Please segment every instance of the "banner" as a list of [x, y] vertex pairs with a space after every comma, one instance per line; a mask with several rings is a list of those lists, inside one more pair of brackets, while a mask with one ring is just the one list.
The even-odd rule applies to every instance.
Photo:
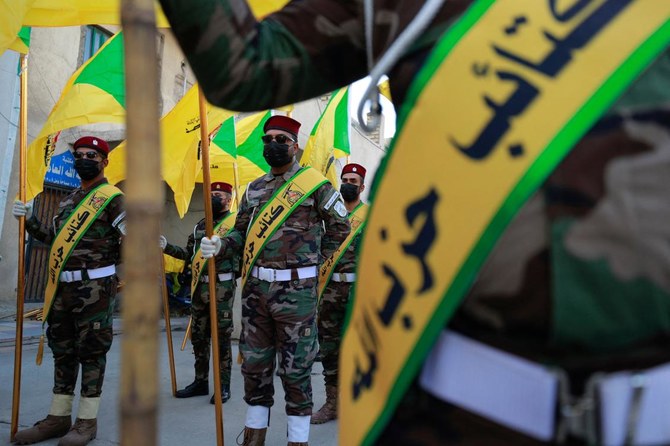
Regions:
[[340, 445], [373, 444], [392, 415], [435, 340], [467, 292], [489, 252], [512, 217], [572, 147], [646, 66], [665, 50], [670, 40], [670, 2], [654, 0], [584, 0], [568, 2], [525, 0], [482, 0], [475, 2], [457, 23], [443, 36], [412, 85], [400, 113], [399, 130], [373, 187], [373, 202], [364, 236], [352, 312], [347, 320], [340, 366], [341, 425]]

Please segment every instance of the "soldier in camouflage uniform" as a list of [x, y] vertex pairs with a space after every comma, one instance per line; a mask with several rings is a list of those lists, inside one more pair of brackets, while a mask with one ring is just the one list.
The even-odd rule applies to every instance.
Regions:
[[[572, 392], [581, 395], [589, 378], [596, 373], [645, 369], [670, 362], [670, 242], [669, 226], [670, 166], [668, 162], [668, 118], [670, 71], [667, 51], [633, 84], [629, 90], [577, 144], [536, 195], [529, 200], [506, 229], [448, 327], [497, 351], [527, 358], [535, 365], [552, 364], [565, 370]], [[372, 0], [374, 29], [370, 37], [373, 61], [367, 61], [363, 0], [307, 0], [291, 2], [280, 11], [257, 23], [244, 0], [161, 0], [165, 13], [209, 101], [218, 106], [235, 109], [254, 110], [270, 108], [318, 96], [359, 79], [387, 51], [425, 2], [393, 0]], [[417, 383], [410, 388], [378, 440], [379, 444], [548, 444], [433, 396], [433, 391]], [[426, 30], [388, 72], [395, 108], [400, 109], [409, 86], [442, 32], [466, 9], [471, 0], [447, 0]], [[561, 10], [594, 2], [569, 2], [561, 8], [559, 2], [542, 2]], [[571, 444], [585, 444], [583, 432], [580, 438], [568, 438]], [[556, 412], [578, 415], [576, 409]]]
[[[318, 318], [318, 334], [320, 354], [322, 361], [326, 393], [326, 402], [311, 418], [311, 424], [321, 424], [337, 418], [337, 406], [339, 349], [341, 343], [343, 326], [349, 300], [350, 293], [356, 274], [356, 254], [361, 236], [359, 233], [346, 250], [334, 268], [334, 272], [325, 289], [319, 305]], [[365, 188], [364, 182], [366, 170], [361, 164], [351, 163], [343, 167], [341, 175], [342, 184], [340, 189], [348, 214], [352, 213], [360, 206], [365, 206], [361, 200], [360, 195]]]
[[[230, 397], [230, 382], [232, 362], [231, 337], [233, 330], [233, 320], [232, 315], [236, 284], [236, 276], [239, 271], [239, 256], [225, 257], [218, 255], [216, 259], [217, 280], [216, 284], [217, 300], [217, 322], [220, 356], [220, 373], [222, 400], [224, 404]], [[187, 398], [200, 395], [207, 395], [209, 391], [208, 381], [209, 371], [211, 329], [210, 324], [208, 273], [206, 268], [192, 296], [191, 310], [192, 326], [191, 339], [195, 357], [195, 381], [176, 393], [176, 398]], [[165, 253], [173, 257], [186, 261], [185, 268], [191, 268], [191, 260], [199, 247], [200, 241], [205, 235], [205, 220], [201, 219], [197, 224], [188, 238], [186, 249], [171, 244], [161, 235], [160, 243]], [[211, 195], [214, 223], [215, 227], [228, 216], [232, 197], [232, 187], [229, 183], [217, 182], [211, 184]], [[214, 404], [214, 394], [209, 402]]]
[[[316, 320], [318, 268], [320, 263], [331, 255], [348, 235], [349, 227], [344, 206], [337, 191], [327, 181], [300, 203], [270, 238], [258, 257], [242, 292], [242, 331], [240, 349], [244, 359], [242, 369], [245, 385], [245, 400], [249, 406], [245, 426], [245, 445], [263, 444], [274, 394], [273, 375], [278, 351], [280, 360], [277, 367], [285, 392], [289, 445], [307, 445], [312, 407], [311, 369], [317, 352], [317, 337]], [[264, 123], [264, 157], [271, 167], [271, 172], [250, 183], [242, 199], [234, 231], [222, 240], [204, 238], [202, 242], [203, 256], [207, 247], [216, 253], [224, 243], [223, 255], [234, 255], [243, 249], [249, 225], [253, 218], [279, 188], [301, 169], [294, 156], [298, 149], [297, 138], [300, 123], [285, 116], [273, 116]], [[268, 272], [270, 277], [261, 274], [263, 268]]]
[[[58, 444], [62, 446], [85, 445], [96, 436], [98, 411], [106, 363], [106, 354], [111, 347], [113, 334], [112, 319], [118, 282], [114, 267], [120, 262], [121, 239], [125, 232], [125, 215], [122, 196], [116, 195], [86, 231], [67, 259], [47, 321], [47, 341], [53, 353], [55, 370], [52, 402], [48, 417], [38, 422], [31, 428], [17, 432], [15, 439], [16, 444], [29, 444], [64, 435]], [[105, 141], [94, 137], [82, 137], [74, 143], [75, 168], [81, 179], [81, 187], [76, 189], [61, 202], [51, 225], [43, 226], [34, 215], [26, 221], [26, 229], [32, 237], [49, 245], [75, 208], [93, 188], [105, 183], [104, 168], [108, 163], [109, 146]], [[80, 366], [82, 370], [81, 394], [76, 422], [71, 424], [71, 414], [75, 387]], [[18, 201], [14, 205], [13, 213], [17, 218], [28, 215], [29, 207]]]

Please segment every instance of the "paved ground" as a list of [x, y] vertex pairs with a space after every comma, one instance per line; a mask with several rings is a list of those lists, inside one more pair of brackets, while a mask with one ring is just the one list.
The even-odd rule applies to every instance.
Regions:
[[[159, 445], [216, 445], [216, 436], [214, 420], [214, 406], [209, 404], [209, 396], [186, 399], [172, 398], [165, 332], [161, 332], [160, 384]], [[35, 366], [36, 342], [41, 332], [41, 322], [26, 321], [24, 328], [24, 343], [22, 367], [21, 401], [19, 417], [19, 429], [27, 427], [45, 416], [49, 408], [52, 383], [53, 364], [49, 349], [45, 349], [44, 361], [41, 367]], [[90, 445], [99, 446], [119, 444], [119, 431], [118, 400], [120, 369], [120, 352], [122, 337], [120, 320], [116, 318], [114, 343], [108, 357], [108, 364], [103, 393], [103, 401], [99, 416], [98, 438]], [[15, 326], [12, 318], [0, 318], [0, 445], [9, 443], [11, 415]], [[235, 445], [237, 437], [243, 427], [246, 410], [246, 405], [242, 399], [243, 383], [239, 364], [234, 364], [232, 374], [232, 399], [223, 406], [224, 424], [224, 444]], [[193, 356], [188, 345], [184, 351], [179, 351], [187, 318], [176, 318], [172, 320], [177, 382], [179, 389], [193, 380]], [[272, 410], [271, 421], [266, 444], [270, 446], [286, 444], [286, 416], [284, 412], [283, 392], [279, 378], [275, 376], [275, 405]], [[335, 421], [318, 426], [312, 426], [310, 437], [310, 446], [333, 446], [337, 444], [338, 425]], [[315, 408], [319, 408], [326, 399], [320, 363], [316, 363], [312, 375]], [[46, 445], [57, 445], [57, 440], [40, 443]], [[233, 345], [233, 357], [237, 357], [237, 345]], [[210, 378], [210, 386], [213, 391], [213, 382]]]

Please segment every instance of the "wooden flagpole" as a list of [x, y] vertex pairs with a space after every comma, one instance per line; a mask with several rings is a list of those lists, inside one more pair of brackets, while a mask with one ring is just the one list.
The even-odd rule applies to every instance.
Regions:
[[[18, 428], [20, 397], [20, 387], [22, 364], [22, 345], [24, 316], [25, 268], [25, 217], [21, 217], [19, 221], [18, 262], [17, 287], [15, 348], [14, 363], [12, 410], [11, 415], [10, 440], [13, 441]], [[27, 84], [28, 80], [27, 63], [27, 54], [22, 54], [20, 58], [21, 73], [20, 78], [20, 107], [19, 130], [19, 200], [25, 203], [26, 197], [26, 159], [27, 137]]]
[[[217, 445], [222, 446], [224, 442], [223, 435], [223, 418], [220, 373], [220, 363], [216, 291], [216, 281], [217, 277], [215, 259], [213, 258], [208, 261], [209, 291], [210, 300], [209, 304], [210, 312], [211, 342], [214, 379], [215, 417], [217, 440]], [[207, 237], [211, 238], [213, 234], [213, 216], [210, 193], [211, 185], [209, 155], [209, 140], [207, 116], [207, 105], [206, 100], [198, 84], [199, 98], [200, 126], [201, 142], [203, 183], [203, 198], [205, 210], [205, 228]]]
[[168, 356], [171, 380], [171, 385], [172, 395], [176, 396], [177, 386], [173, 345], [168, 294], [166, 283], [165, 270], [165, 262], [164, 257], [161, 253], [161, 283], [163, 307], [167, 344]]
[[189, 321], [181, 344], [181, 351], [183, 351], [184, 350], [188, 339], [190, 338], [192, 329], [192, 324], [193, 322], [192, 317], [189, 317]]
[[157, 444], [159, 323], [161, 290], [159, 282], [162, 254], [158, 243], [161, 217], [164, 204], [163, 189], [160, 176], [159, 89], [157, 51], [157, 35], [153, 0], [121, 0], [121, 18], [124, 34], [126, 81], [126, 111], [127, 161], [125, 206], [127, 214], [127, 232], [123, 244], [123, 254], [125, 275], [122, 346], [121, 350], [120, 429], [121, 446], [152, 446]]

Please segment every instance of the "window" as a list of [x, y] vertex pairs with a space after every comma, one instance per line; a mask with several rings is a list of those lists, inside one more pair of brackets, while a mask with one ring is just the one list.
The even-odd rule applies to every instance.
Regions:
[[102, 29], [94, 26], [86, 26], [85, 31], [83, 55], [83, 59], [82, 63], [86, 61], [92, 57], [99, 49], [103, 45], [105, 41], [111, 37], [112, 35]]

